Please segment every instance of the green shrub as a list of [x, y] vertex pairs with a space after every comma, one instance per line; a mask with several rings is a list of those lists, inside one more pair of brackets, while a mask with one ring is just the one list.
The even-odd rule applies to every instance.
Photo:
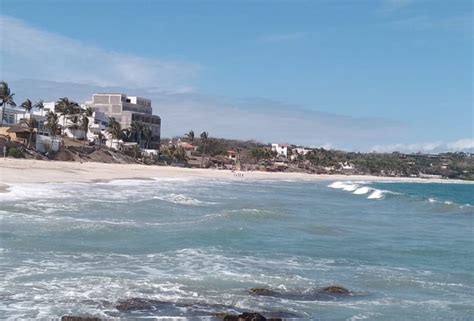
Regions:
[[16, 158], [24, 158], [24, 155], [23, 151], [18, 148], [12, 147], [8, 149], [8, 156]]

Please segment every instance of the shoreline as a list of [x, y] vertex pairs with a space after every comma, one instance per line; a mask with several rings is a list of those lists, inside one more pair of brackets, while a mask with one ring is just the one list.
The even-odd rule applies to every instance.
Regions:
[[439, 183], [474, 184], [472, 181], [441, 179], [401, 177], [384, 177], [364, 175], [340, 175], [275, 172], [248, 171], [242, 172], [244, 177], [236, 177], [232, 171], [228, 170], [204, 169], [185, 168], [166, 166], [155, 166], [136, 164], [117, 164], [86, 162], [81, 163], [73, 162], [15, 159], [6, 158], [0, 160], [0, 193], [8, 192], [9, 186], [16, 184], [43, 183], [102, 182], [129, 179], [142, 180], [178, 178], [245, 180], [280, 180], [323, 181], [360, 181], [418, 183]]

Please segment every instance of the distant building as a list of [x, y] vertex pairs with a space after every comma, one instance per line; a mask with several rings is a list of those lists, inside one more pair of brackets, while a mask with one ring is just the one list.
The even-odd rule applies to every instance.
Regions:
[[292, 153], [294, 154], [303, 155], [303, 156], [310, 152], [312, 150], [308, 149], [307, 149], [303, 147], [298, 147], [293, 149], [292, 148]]
[[0, 124], [3, 126], [11, 126], [19, 123], [20, 121], [23, 117], [25, 113], [25, 110], [21, 108], [17, 107], [14, 107], [7, 105], [5, 107], [4, 105], [3, 119], [1, 119], [3, 115], [0, 115]]
[[288, 149], [289, 145], [287, 144], [272, 144], [272, 151], [277, 153], [278, 156], [282, 156], [287, 157], [288, 155]]
[[235, 162], [237, 161], [237, 157], [238, 153], [236, 151], [232, 150], [228, 150], [227, 153], [227, 157], [228, 159], [233, 161]]
[[[133, 122], [138, 122], [148, 127], [152, 130], [152, 136], [148, 148], [151, 149], [159, 149], [160, 144], [161, 124], [161, 117], [152, 114], [151, 100], [135, 96], [129, 96], [119, 93], [97, 93], [99, 94], [94, 94], [91, 101], [85, 103], [86, 107], [91, 107], [96, 111], [104, 113], [108, 117], [113, 117], [121, 124], [122, 128], [129, 128]], [[144, 147], [145, 142], [143, 139], [141, 147]]]

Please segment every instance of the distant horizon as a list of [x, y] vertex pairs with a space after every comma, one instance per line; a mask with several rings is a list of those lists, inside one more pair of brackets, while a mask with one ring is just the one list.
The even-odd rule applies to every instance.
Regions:
[[[107, 1], [52, 2], [4, 1], [0, 5], [0, 77], [9, 83], [18, 103], [26, 99], [56, 100], [63, 95], [82, 103], [95, 93], [112, 90], [151, 99], [154, 112], [163, 118], [162, 136], [178, 136], [193, 128], [197, 131], [209, 131], [211, 136], [270, 142], [284, 142], [350, 151], [411, 152], [436, 153], [448, 151], [474, 151], [472, 96], [472, 4], [466, 0], [447, 3], [443, 1], [387, 0], [376, 2], [330, 2], [267, 3], [255, 2], [222, 4], [218, 3], [158, 2], [123, 0], [111, 6]], [[59, 12], [74, 11], [76, 22], [72, 24]], [[141, 19], [128, 19], [131, 11]]]

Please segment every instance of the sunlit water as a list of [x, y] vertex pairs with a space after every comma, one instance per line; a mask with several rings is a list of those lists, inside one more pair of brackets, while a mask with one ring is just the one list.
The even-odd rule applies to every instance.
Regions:
[[[132, 313], [118, 312], [115, 306], [118, 300], [135, 297], [175, 302], [219, 304], [234, 307], [239, 311], [282, 312], [304, 319], [323, 320], [472, 320], [474, 314], [473, 245], [474, 185], [375, 183], [366, 182], [254, 181], [241, 178], [233, 180], [176, 179], [144, 181], [123, 180], [108, 183], [42, 184], [19, 185], [0, 195], [0, 318], [53, 318], [68, 314], [120, 318], [166, 316], [166, 312], [145, 311]], [[352, 291], [354, 295], [328, 300], [302, 301], [289, 299], [252, 296], [247, 291], [253, 287], [302, 292], [334, 284], [344, 286]], [[183, 307], [179, 315], [195, 318]]]

